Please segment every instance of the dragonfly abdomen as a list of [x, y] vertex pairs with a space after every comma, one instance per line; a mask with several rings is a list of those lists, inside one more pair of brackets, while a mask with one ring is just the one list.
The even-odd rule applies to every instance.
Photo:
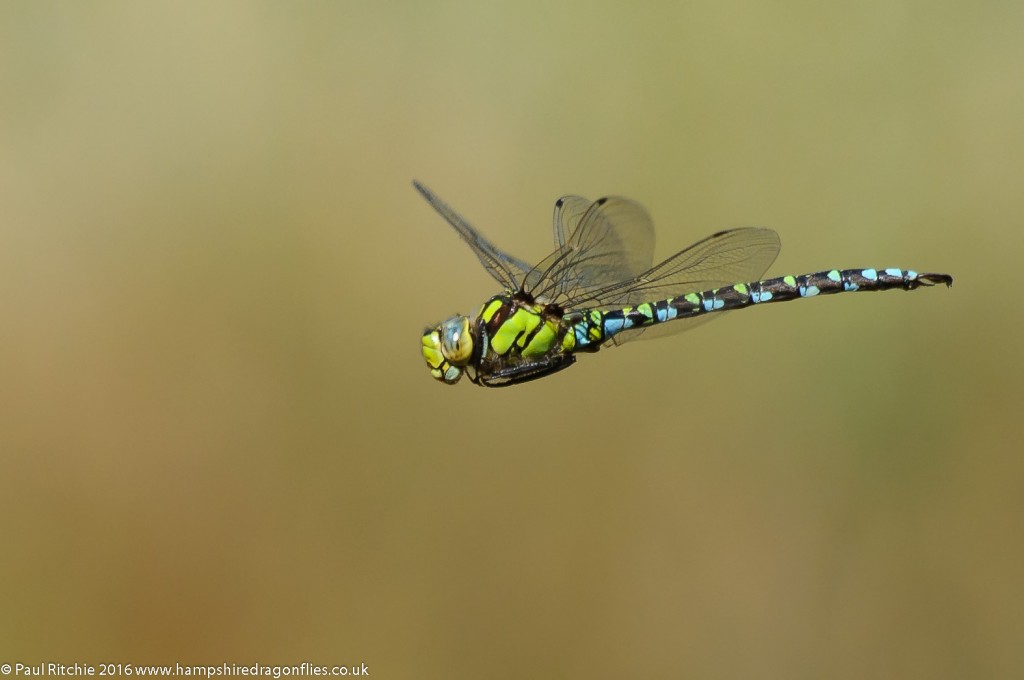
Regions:
[[930, 286], [940, 283], [951, 286], [953, 277], [943, 274], [919, 274], [915, 271], [896, 268], [880, 269], [861, 269], [831, 270], [796, 276], [787, 276], [765, 280], [748, 284], [752, 304], [812, 297], [845, 292], [866, 292], [898, 289], [913, 290], [921, 286]]
[[571, 336], [576, 350], [592, 348], [624, 331], [714, 312], [726, 311], [762, 304], [848, 292], [865, 292], [897, 289], [908, 290], [939, 284], [952, 285], [952, 277], [944, 274], [919, 274], [912, 270], [889, 268], [880, 270], [872, 269], [830, 270], [795, 276], [786, 276], [696, 292], [616, 310], [580, 312], [565, 318], [572, 326]]

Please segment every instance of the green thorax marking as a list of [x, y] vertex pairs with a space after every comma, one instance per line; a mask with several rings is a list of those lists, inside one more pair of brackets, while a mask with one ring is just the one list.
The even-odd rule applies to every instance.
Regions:
[[479, 317], [484, 323], [489, 339], [489, 350], [500, 356], [517, 355], [526, 357], [543, 355], [558, 345], [564, 332], [560, 317], [544, 305], [507, 295], [498, 295], [487, 301], [481, 309]]

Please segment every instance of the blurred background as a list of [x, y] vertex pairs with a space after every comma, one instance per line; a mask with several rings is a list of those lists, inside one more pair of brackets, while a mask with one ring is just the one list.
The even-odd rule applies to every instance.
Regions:
[[[723, 3], [445, 2], [3, 3], [0, 7], [0, 629], [0, 662], [360, 664], [380, 678], [1009, 677], [1024, 668], [1024, 448], [1019, 431], [1023, 299], [1017, 294], [1024, 243], [1024, 5], [1018, 2]], [[892, 266], [953, 273], [954, 288], [833, 298], [735, 313], [683, 336], [603, 351], [560, 375], [504, 391], [432, 381], [418, 350], [422, 328], [456, 312], [474, 313], [497, 285], [409, 183], [421, 179], [502, 247], [536, 261], [551, 249], [550, 208], [561, 194], [626, 195], [646, 205], [658, 227], [658, 258], [720, 229], [755, 224], [776, 228], [784, 244], [774, 275], [837, 267]]]

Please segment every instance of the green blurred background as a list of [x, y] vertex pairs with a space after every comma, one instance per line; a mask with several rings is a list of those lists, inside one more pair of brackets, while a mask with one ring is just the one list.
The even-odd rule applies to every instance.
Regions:
[[[1011, 677], [1024, 667], [1024, 465], [1021, 459], [1021, 257], [1024, 252], [1024, 5], [1018, 2], [723, 3], [253, 3], [2, 3], [0, 17], [0, 661], [367, 664], [376, 678], [720, 678]], [[785, 244], [773, 274], [837, 267], [897, 266], [953, 273], [953, 289], [843, 297], [737, 313], [690, 334], [585, 356], [570, 372], [506, 391], [432, 381], [418, 351], [421, 329], [455, 312], [473, 312], [496, 288], [469, 251], [411, 187], [420, 178], [505, 249], [532, 260], [549, 250], [551, 204], [563, 193], [628, 195], [647, 206], [658, 228], [660, 257], [719, 229], [760, 223], [778, 229]]]

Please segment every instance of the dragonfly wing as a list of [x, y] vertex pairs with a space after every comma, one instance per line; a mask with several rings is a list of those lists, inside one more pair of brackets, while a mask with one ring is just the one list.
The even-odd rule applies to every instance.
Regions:
[[559, 248], [532, 269], [525, 281], [524, 289], [543, 300], [559, 303], [583, 295], [586, 291], [603, 288], [625, 280], [630, 280], [649, 269], [653, 260], [654, 228], [649, 216], [642, 206], [628, 199], [617, 197], [602, 198], [583, 209], [580, 197], [567, 197], [556, 203], [554, 234]]
[[559, 250], [565, 248], [568, 240], [578, 227], [580, 222], [593, 202], [583, 197], [572, 195], [566, 195], [556, 201], [553, 216], [553, 231], [555, 248]]
[[502, 251], [488, 241], [462, 217], [425, 186], [414, 180], [414, 186], [434, 209], [449, 222], [463, 240], [471, 247], [486, 270], [507, 290], [517, 290], [531, 270], [531, 266], [522, 260]]
[[[781, 245], [777, 232], [763, 228], [744, 228], [719, 232], [689, 247], [632, 279], [589, 291], [569, 302], [570, 306], [611, 309], [651, 302], [688, 293], [705, 291], [740, 283], [748, 283], [761, 279], [779, 253]], [[647, 328], [625, 331], [612, 339], [616, 345], [641, 337], [647, 338], [664, 337], [688, 330], [720, 315], [704, 315]]]

